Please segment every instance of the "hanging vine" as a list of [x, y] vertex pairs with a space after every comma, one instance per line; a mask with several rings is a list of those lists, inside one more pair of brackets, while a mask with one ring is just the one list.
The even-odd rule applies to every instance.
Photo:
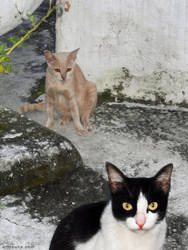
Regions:
[[31, 21], [32, 27], [25, 35], [21, 37], [13, 36], [8, 38], [8, 40], [11, 44], [12, 42], [12, 47], [8, 48], [6, 42], [0, 44], [0, 74], [7, 74], [10, 72], [12, 72], [12, 68], [10, 62], [10, 55], [14, 49], [15, 49], [24, 45], [24, 42], [28, 39], [29, 39], [33, 32], [38, 29], [39, 26], [51, 15], [54, 10], [56, 10], [56, 6], [55, 4], [52, 8], [52, 1], [54, 0], [49, 0], [49, 6], [48, 10], [46, 14], [42, 19], [38, 21], [38, 18], [35, 16], [27, 14], [28, 19]]

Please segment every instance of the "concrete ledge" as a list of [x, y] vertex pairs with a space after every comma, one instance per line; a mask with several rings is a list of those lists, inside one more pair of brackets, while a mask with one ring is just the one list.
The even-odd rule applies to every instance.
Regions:
[[64, 137], [59, 135], [52, 131], [24, 117], [9, 109], [0, 106], [0, 195], [3, 195], [16, 192], [27, 188], [32, 187], [52, 181], [79, 166], [82, 166], [82, 160], [80, 154], [70, 141]]

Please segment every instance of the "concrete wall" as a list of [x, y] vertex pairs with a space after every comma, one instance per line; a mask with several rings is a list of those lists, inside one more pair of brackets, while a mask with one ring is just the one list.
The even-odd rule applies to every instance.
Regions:
[[[187, 86], [188, 76], [187, 72], [188, 56], [188, 1], [184, 0], [124, 0], [82, 0], [70, 1], [71, 5], [69, 12], [64, 12], [62, 16], [57, 18], [57, 41], [56, 45], [57, 51], [65, 51], [74, 49], [80, 47], [78, 62], [88, 77], [97, 83], [98, 90], [101, 91], [114, 85], [123, 83], [123, 93], [132, 98], [144, 98], [150, 100], [155, 100], [156, 95], [162, 95], [167, 103], [174, 103], [187, 102], [188, 98], [188, 90]], [[124, 74], [123, 66], [128, 73]]]
[[27, 14], [32, 14], [37, 7], [41, 4], [43, 0], [3, 0], [1, 1], [0, 12], [0, 35], [4, 34], [5, 33], [14, 28], [22, 22], [22, 18], [23, 19], [27, 18]]

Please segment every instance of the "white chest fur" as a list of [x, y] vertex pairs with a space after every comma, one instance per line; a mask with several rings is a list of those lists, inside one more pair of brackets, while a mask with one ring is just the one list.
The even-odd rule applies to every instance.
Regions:
[[112, 214], [111, 203], [109, 203], [105, 209], [101, 218], [101, 230], [88, 241], [88, 242], [80, 244], [75, 244], [76, 246], [75, 250], [133, 250], [161, 250], [165, 239], [166, 228], [166, 224], [165, 220], [162, 221], [149, 231], [139, 231], [135, 232], [128, 229], [124, 222], [116, 220]]

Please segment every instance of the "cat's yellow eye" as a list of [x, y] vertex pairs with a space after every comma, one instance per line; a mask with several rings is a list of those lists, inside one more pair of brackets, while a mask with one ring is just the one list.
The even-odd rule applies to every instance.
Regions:
[[60, 73], [60, 69], [56, 68], [55, 71], [59, 73]]
[[122, 203], [122, 205], [123, 209], [127, 211], [131, 211], [133, 208], [133, 206], [129, 203], [126, 202]]
[[156, 210], [158, 207], [158, 203], [156, 202], [152, 202], [148, 205], [148, 209], [152, 211]]
[[65, 71], [69, 72], [73, 69], [71, 68], [67, 68], [67, 70]]

